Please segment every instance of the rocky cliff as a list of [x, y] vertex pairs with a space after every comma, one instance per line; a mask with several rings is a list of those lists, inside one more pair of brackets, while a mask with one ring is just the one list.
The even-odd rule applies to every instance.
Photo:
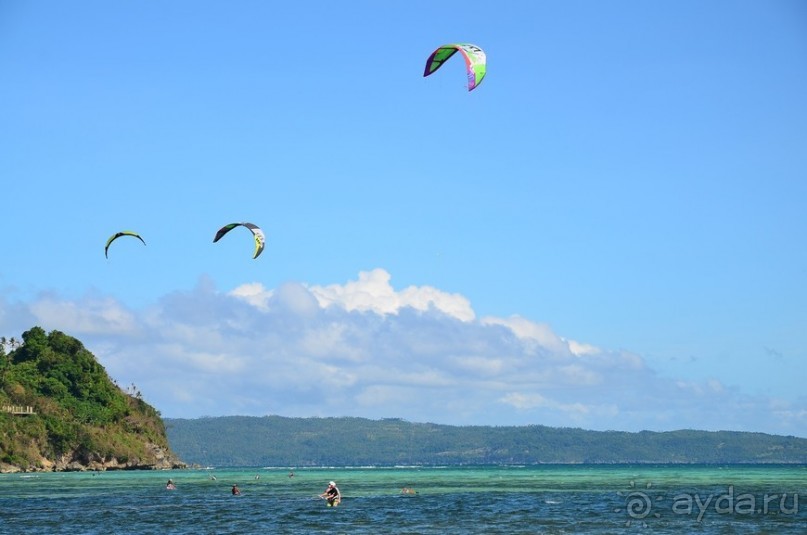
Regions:
[[186, 467], [170, 449], [160, 413], [145, 402], [134, 386], [125, 391], [116, 385], [96, 359], [78, 340], [58, 331], [47, 333], [38, 326], [22, 334], [22, 342], [10, 343], [4, 338], [0, 342], [0, 472], [33, 471], [59, 471], [181, 468]]
[[89, 452], [76, 450], [60, 455], [54, 459], [49, 459], [41, 452], [20, 464], [8, 464], [0, 461], [0, 473], [30, 472], [41, 471], [95, 471], [118, 470], [135, 470], [152, 469], [157, 470], [187, 468], [186, 464], [182, 462], [167, 448], [151, 443], [144, 444], [146, 452], [145, 458], [136, 458], [123, 461], [116, 456], [104, 457], [97, 452]]

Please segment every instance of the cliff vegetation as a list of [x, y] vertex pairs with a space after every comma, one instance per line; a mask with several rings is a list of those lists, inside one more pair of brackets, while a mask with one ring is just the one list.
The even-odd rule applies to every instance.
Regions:
[[0, 472], [179, 468], [184, 466], [169, 447], [163, 422], [158, 411], [144, 401], [134, 385], [125, 391], [114, 382], [92, 354], [78, 340], [59, 331], [45, 332], [41, 327], [35, 327], [22, 334], [21, 340], [0, 338]]

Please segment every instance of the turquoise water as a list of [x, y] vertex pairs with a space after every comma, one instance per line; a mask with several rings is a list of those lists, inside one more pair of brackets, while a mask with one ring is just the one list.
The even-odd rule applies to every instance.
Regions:
[[[49, 534], [142, 533], [179, 534], [270, 533], [304, 534], [309, 533], [509, 534], [620, 533], [746, 533], [807, 534], [807, 466], [690, 466], [670, 465], [610, 466], [588, 465], [543, 465], [527, 467], [359, 468], [295, 469], [291, 478], [288, 468], [252, 468], [135, 472], [0, 474], [0, 534]], [[329, 509], [317, 496], [333, 478], [344, 495], [341, 506]], [[178, 485], [174, 492], [164, 489], [169, 477]], [[242, 496], [231, 496], [231, 485], [238, 483]], [[402, 494], [402, 487], [413, 488], [417, 494]]]

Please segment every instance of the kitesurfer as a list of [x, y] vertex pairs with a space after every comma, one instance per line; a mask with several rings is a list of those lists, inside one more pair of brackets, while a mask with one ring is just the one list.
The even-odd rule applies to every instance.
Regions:
[[341, 494], [339, 490], [334, 481], [330, 481], [326, 490], [319, 496], [326, 500], [329, 507], [333, 506], [337, 506], [341, 501]]

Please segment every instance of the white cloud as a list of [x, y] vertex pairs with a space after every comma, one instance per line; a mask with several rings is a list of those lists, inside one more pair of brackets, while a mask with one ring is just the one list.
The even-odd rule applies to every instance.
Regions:
[[580, 364], [576, 363], [557, 367], [558, 376], [562, 378], [565, 383], [574, 385], [585, 386], [600, 384], [604, 381], [603, 375], [597, 371], [587, 368]]
[[79, 303], [60, 300], [54, 296], [47, 295], [40, 298], [30, 304], [29, 310], [37, 322], [45, 324], [59, 323], [65, 332], [100, 333], [99, 332], [125, 334], [134, 332], [136, 328], [136, 321], [134, 315], [128, 311], [119, 303], [110, 298], [87, 298]]
[[458, 367], [464, 368], [469, 371], [484, 375], [496, 375], [504, 371], [506, 365], [504, 360], [499, 358], [488, 358], [480, 356], [473, 356], [469, 357], [454, 357]]
[[87, 297], [74, 301], [47, 295], [26, 304], [0, 303], [0, 318], [28, 317], [47, 330], [58, 329], [80, 339], [121, 385], [135, 383], [147, 400], [168, 417], [274, 413], [291, 416], [328, 416], [401, 417], [409, 420], [459, 424], [536, 424], [622, 430], [696, 428], [745, 430], [804, 435], [807, 428], [807, 402], [800, 400], [754, 398], [724, 385], [718, 378], [704, 382], [660, 378], [638, 354], [606, 350], [557, 335], [548, 325], [517, 316], [505, 318], [487, 317], [477, 320], [466, 298], [427, 287], [392, 288], [388, 272], [379, 269], [360, 273], [357, 280], [322, 287], [290, 283], [269, 290], [259, 283], [242, 284], [230, 292], [220, 292], [206, 279], [191, 291], [172, 293], [146, 309], [133, 312], [111, 298]]
[[268, 302], [275, 293], [267, 289], [260, 283], [254, 282], [252, 283], [244, 284], [239, 286], [230, 292], [230, 295], [241, 299], [261, 310], [268, 310]]
[[569, 350], [575, 355], [581, 356], [584, 355], [592, 355], [601, 352], [601, 350], [594, 346], [587, 344], [580, 343], [573, 340], [568, 340]]
[[391, 275], [383, 269], [375, 269], [368, 272], [359, 272], [359, 280], [349, 282], [345, 285], [313, 286], [309, 288], [322, 307], [339, 306], [348, 311], [370, 311], [379, 314], [397, 314], [403, 307], [410, 307], [416, 310], [425, 311], [433, 308], [463, 321], [472, 321], [475, 316], [468, 300], [459, 294], [449, 294], [428, 286], [418, 287], [411, 286], [398, 293], [390, 284]]
[[588, 405], [580, 402], [568, 403], [561, 403], [546, 397], [539, 393], [525, 394], [514, 392], [504, 396], [499, 400], [503, 403], [514, 407], [521, 410], [540, 409], [547, 409], [560, 412], [577, 422], [591, 415], [612, 417], [618, 416], [619, 412], [617, 406], [612, 404], [600, 405]]
[[483, 325], [500, 325], [506, 327], [521, 339], [533, 341], [542, 347], [556, 353], [564, 354], [570, 352], [568, 344], [560, 337], [553, 332], [548, 325], [540, 323], [536, 323], [519, 316], [515, 315], [508, 318], [485, 317], [481, 319]]

